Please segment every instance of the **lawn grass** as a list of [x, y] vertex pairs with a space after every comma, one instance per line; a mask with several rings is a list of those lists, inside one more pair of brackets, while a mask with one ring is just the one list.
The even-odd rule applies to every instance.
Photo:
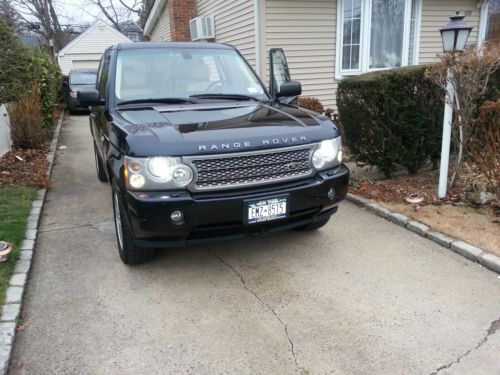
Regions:
[[19, 248], [23, 240], [26, 229], [27, 221], [31, 208], [32, 202], [35, 198], [37, 194], [37, 189], [29, 187], [22, 187], [0, 186], [0, 240], [7, 241], [14, 244], [14, 250], [10, 255], [8, 261], [4, 263], [0, 263], [0, 304], [3, 304], [5, 297], [5, 292], [17, 260], [19, 256]]

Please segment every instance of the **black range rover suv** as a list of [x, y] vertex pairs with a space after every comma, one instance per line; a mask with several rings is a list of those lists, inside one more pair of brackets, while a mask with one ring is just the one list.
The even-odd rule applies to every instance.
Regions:
[[145, 43], [116, 44], [104, 53], [99, 67], [96, 90], [78, 92], [79, 101], [91, 107], [90, 124], [93, 137], [98, 178], [111, 183], [117, 239], [120, 257], [125, 264], [139, 263], [153, 258], [157, 249], [225, 239], [238, 239], [249, 235], [264, 234], [287, 229], [314, 230], [326, 224], [348, 191], [349, 171], [342, 163], [340, 132], [328, 117], [297, 107], [297, 96], [301, 94], [301, 84], [291, 80], [284, 53], [281, 49], [270, 50], [270, 83], [268, 91], [246, 61], [233, 46], [208, 43]]

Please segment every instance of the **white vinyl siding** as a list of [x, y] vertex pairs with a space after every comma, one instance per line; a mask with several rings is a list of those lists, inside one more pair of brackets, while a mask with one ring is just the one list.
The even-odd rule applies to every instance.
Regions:
[[150, 38], [151, 38], [151, 41], [161, 41], [166, 42], [171, 41], [170, 15], [170, 6], [167, 0], [164, 6], [165, 7], [161, 10], [161, 14], [152, 30]]
[[[337, 86], [335, 78], [335, 66], [336, 16], [337, 4], [335, 0], [265, 0], [265, 18], [263, 23], [264, 45], [266, 67], [268, 63], [267, 54], [271, 48], [284, 48], [292, 78], [301, 82], [303, 90], [302, 96], [313, 96], [319, 99], [325, 107], [335, 107], [336, 103], [335, 99]], [[261, 77], [267, 81], [267, 77]]]
[[100, 60], [92, 60], [88, 59], [90, 60], [73, 60], [73, 69], [95, 69], [97, 70], [99, 66]]
[[130, 42], [130, 40], [124, 35], [103, 24], [99, 24], [87, 33], [81, 35], [73, 41], [73, 44], [62, 50], [63, 54], [58, 56], [58, 62], [63, 74], [67, 75], [71, 69], [75, 68], [75, 61], [94, 61], [99, 62], [104, 51], [113, 44], [119, 43]]
[[94, 61], [96, 65], [99, 65], [100, 60], [102, 56], [102, 53], [95, 53], [91, 54], [81, 53], [77, 54], [71, 53], [58, 58], [60, 67], [63, 74], [66, 75], [68, 74], [70, 70], [83, 67], [78, 65], [82, 62], [87, 62]]
[[449, 17], [454, 15], [456, 11], [466, 12], [470, 12], [470, 15], [466, 15], [465, 20], [473, 29], [468, 41], [469, 44], [476, 44], [478, 39], [480, 10], [477, 6], [477, 0], [422, 0], [422, 9], [421, 24], [420, 39], [419, 64], [425, 64], [435, 62], [437, 54], [442, 53], [442, 42], [439, 30], [442, 27], [449, 21]]
[[255, 18], [254, 7], [254, 0], [197, 0], [197, 16], [209, 16], [213, 15], [215, 18], [215, 30], [216, 36], [215, 41], [219, 43], [227, 43], [235, 46], [255, 69], [256, 58], [255, 49], [255, 40], [256, 32], [254, 22]]

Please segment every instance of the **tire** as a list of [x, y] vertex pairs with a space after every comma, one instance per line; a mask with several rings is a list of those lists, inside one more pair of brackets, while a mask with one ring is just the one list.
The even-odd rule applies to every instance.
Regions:
[[74, 115], [76, 114], [76, 110], [75, 106], [70, 102], [72, 101], [68, 99], [67, 102], [67, 108], [70, 115]]
[[330, 218], [330, 215], [329, 217], [319, 220], [321, 221], [311, 223], [303, 226], [301, 226], [294, 228], [297, 231], [312, 231], [317, 230], [324, 226], [329, 222]]
[[98, 180], [102, 182], [108, 182], [108, 177], [107, 177], [105, 169], [103, 165], [103, 162], [101, 158], [98, 153], [96, 146], [94, 142], [94, 149], [95, 163]]
[[124, 264], [131, 265], [139, 264], [154, 259], [156, 252], [154, 249], [143, 248], [136, 246], [133, 234], [125, 214], [124, 206], [121, 197], [114, 187], [112, 190], [113, 207], [115, 227], [117, 239], [117, 243], [120, 257]]

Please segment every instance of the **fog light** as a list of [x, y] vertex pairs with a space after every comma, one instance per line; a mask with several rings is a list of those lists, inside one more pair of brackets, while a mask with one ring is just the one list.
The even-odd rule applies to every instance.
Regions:
[[144, 186], [146, 181], [145, 180], [144, 176], [140, 174], [131, 174], [129, 178], [129, 183], [131, 187], [135, 189], [139, 189], [143, 187]]
[[171, 221], [175, 224], [178, 225], [182, 224], [184, 221], [184, 215], [182, 211], [176, 210], [177, 211], [173, 211], [170, 216]]
[[336, 194], [334, 188], [330, 188], [327, 195], [328, 197], [331, 201], [335, 200]]

